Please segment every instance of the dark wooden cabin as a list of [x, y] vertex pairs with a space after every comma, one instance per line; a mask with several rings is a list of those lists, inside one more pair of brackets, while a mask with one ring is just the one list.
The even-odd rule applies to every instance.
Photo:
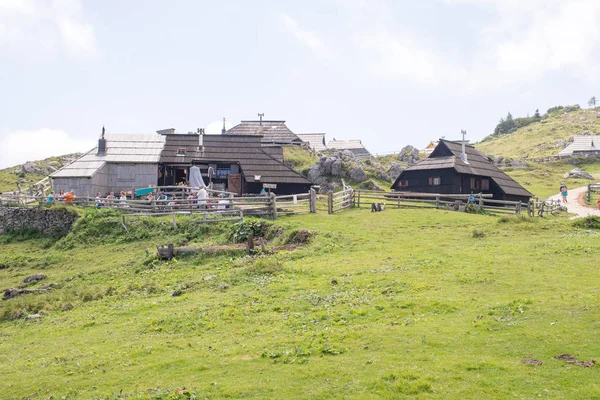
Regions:
[[[240, 194], [253, 193], [259, 193], [263, 188], [263, 184], [275, 184], [278, 188], [271, 190], [278, 194], [290, 194], [307, 192], [310, 188], [312, 182], [283, 163], [283, 149], [279, 146], [265, 146], [260, 135], [232, 135], [167, 134], [164, 148], [160, 158], [159, 171], [159, 185], [174, 185], [180, 182], [187, 182], [190, 166], [196, 166], [200, 168], [205, 183], [212, 182], [215, 188], [222, 188], [228, 191]], [[213, 168], [209, 177], [209, 167]]]
[[527, 202], [533, 195], [489, 161], [485, 155], [469, 145], [464, 145], [464, 150], [466, 157], [463, 156], [462, 143], [441, 139], [429, 157], [404, 170], [396, 180], [391, 188], [397, 191], [425, 193], [456, 194], [483, 193], [492, 194], [494, 199]]

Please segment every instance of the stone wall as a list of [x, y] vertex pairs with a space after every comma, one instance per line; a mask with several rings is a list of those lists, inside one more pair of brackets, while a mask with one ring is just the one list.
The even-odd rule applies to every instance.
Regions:
[[0, 234], [13, 230], [34, 229], [45, 235], [60, 236], [66, 235], [71, 229], [78, 216], [74, 211], [63, 208], [28, 208], [6, 207], [0, 207]]

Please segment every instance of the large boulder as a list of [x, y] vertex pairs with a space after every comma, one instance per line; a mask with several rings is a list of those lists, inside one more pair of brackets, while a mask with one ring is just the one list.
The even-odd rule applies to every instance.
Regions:
[[343, 157], [352, 158], [352, 159], [356, 157], [355, 156], [353, 152], [349, 150], [343, 150], [343, 152], [341, 153]]
[[362, 182], [359, 186], [361, 189], [377, 191], [383, 191], [383, 189], [379, 187], [376, 183], [371, 180], [367, 180], [369, 181]]
[[393, 162], [392, 162], [388, 170], [387, 169], [387, 174], [392, 180], [396, 180], [397, 177], [401, 174], [403, 170], [400, 164]]
[[366, 180], [367, 176], [363, 169], [358, 166], [354, 168], [349, 172], [349, 177], [351, 181], [358, 182], [362, 182]]
[[591, 174], [578, 168], [573, 168], [575, 169], [570, 170], [568, 174], [569, 179], [570, 178], [577, 179], [584, 179], [593, 180], [594, 178]]
[[344, 176], [343, 165], [342, 160], [338, 158], [332, 163], [331, 168], [331, 175], [343, 177]]
[[317, 163], [311, 167], [308, 172], [308, 179], [315, 184], [319, 185], [323, 184], [326, 180], [324, 172], [323, 167], [320, 163]]
[[412, 163], [417, 161], [419, 158], [419, 150], [412, 146], [408, 145], [403, 148], [402, 148], [398, 157], [398, 161], [408, 162]]
[[322, 164], [322, 169], [324, 174], [331, 174], [332, 172], [332, 165], [336, 159], [332, 157], [329, 157], [325, 159]]

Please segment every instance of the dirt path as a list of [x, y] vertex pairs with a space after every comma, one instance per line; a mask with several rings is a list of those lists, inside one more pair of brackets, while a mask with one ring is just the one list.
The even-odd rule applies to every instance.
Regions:
[[[583, 197], [587, 191], [587, 186], [574, 189], [569, 189], [568, 194], [568, 202], [566, 205], [568, 212], [571, 213], [578, 214], [574, 218], [586, 217], [591, 215], [600, 216], [600, 211], [595, 207], [587, 206]], [[549, 199], [554, 200], [561, 200], [561, 196], [560, 193], [549, 197]]]

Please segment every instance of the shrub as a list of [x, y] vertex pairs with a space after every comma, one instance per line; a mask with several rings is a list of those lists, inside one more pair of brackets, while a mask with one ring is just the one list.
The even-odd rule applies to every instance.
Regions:
[[254, 237], [260, 236], [264, 236], [268, 228], [268, 224], [264, 221], [259, 219], [253, 218], [248, 218], [233, 225], [229, 233], [229, 240], [235, 242], [243, 242], [247, 240], [250, 233], [252, 233]]
[[589, 216], [584, 218], [578, 219], [573, 222], [573, 226], [577, 228], [592, 229], [600, 229], [600, 217], [594, 216]]

